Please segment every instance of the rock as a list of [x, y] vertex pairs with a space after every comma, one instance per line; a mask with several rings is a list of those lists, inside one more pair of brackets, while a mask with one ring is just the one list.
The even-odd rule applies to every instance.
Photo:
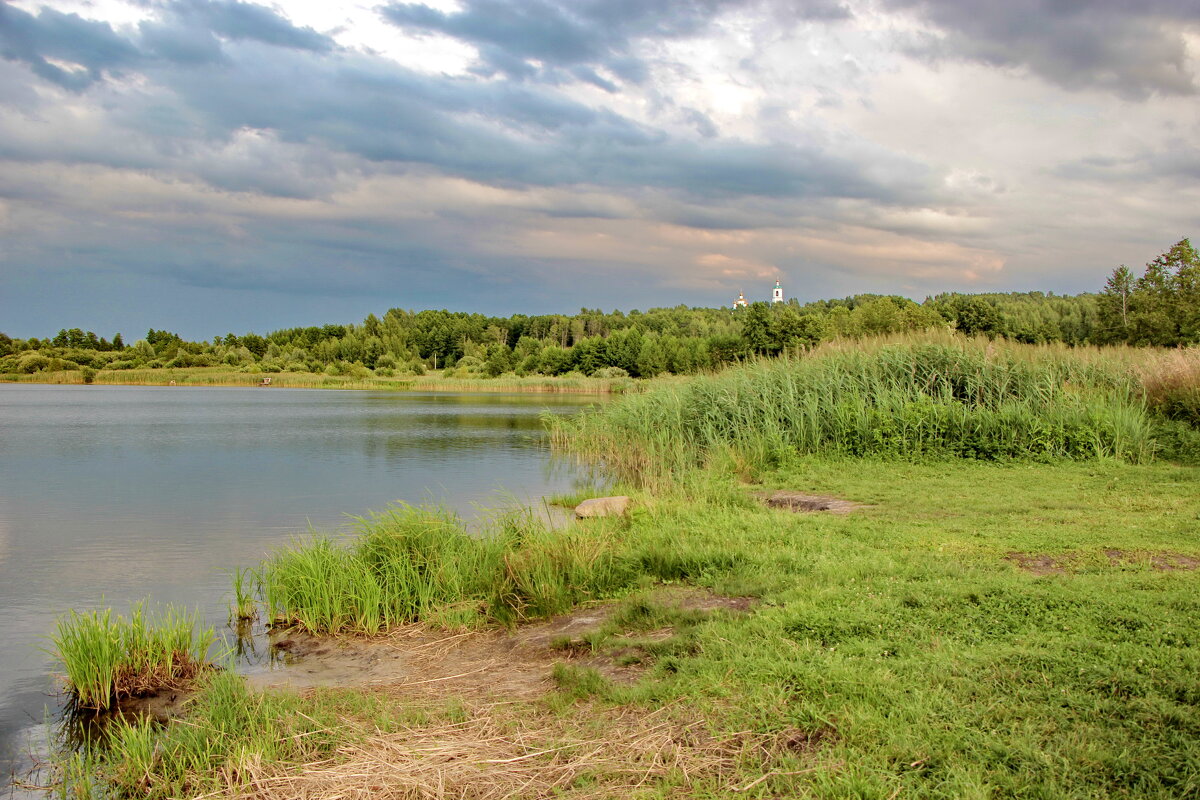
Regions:
[[632, 502], [630, 497], [626, 496], [611, 496], [613, 497], [594, 498], [586, 500], [578, 505], [575, 509], [575, 517], [578, 519], [609, 516], [619, 516], [627, 513]]

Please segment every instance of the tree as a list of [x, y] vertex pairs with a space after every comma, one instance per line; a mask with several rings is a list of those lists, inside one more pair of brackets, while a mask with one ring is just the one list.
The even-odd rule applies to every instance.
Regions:
[[751, 304], [742, 314], [742, 336], [749, 351], [758, 354], [765, 354], [775, 351], [774, 342], [771, 333], [771, 325], [770, 310], [765, 302], [758, 301]]
[[957, 329], [967, 335], [974, 335], [983, 334], [993, 337], [999, 332], [1000, 318], [995, 306], [980, 297], [964, 297], [956, 306], [956, 325]]
[[1122, 263], [1110, 276], [1100, 297], [1101, 338], [1105, 342], [1121, 342], [1129, 340], [1129, 324], [1130, 302], [1135, 286], [1135, 280], [1131, 271]]
[[667, 355], [656, 335], [650, 334], [645, 337], [637, 361], [638, 374], [642, 377], [651, 378], [666, 370], [667, 364]]

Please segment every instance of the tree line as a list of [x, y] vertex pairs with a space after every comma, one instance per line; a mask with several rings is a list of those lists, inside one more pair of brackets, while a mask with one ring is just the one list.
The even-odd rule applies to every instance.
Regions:
[[130, 346], [117, 333], [111, 341], [75, 327], [45, 339], [14, 339], [0, 332], [0, 373], [28, 373], [53, 370], [218, 367], [249, 372], [321, 372], [332, 375], [420, 375], [429, 369], [446, 369], [458, 374], [483, 376], [581, 373], [586, 375], [647, 377], [704, 372], [750, 357], [807, 348], [827, 340], [942, 328], [1030, 343], [1063, 342], [1072, 345], [1121, 342], [1169, 346], [1200, 342], [1200, 259], [1186, 238], [1148, 264], [1144, 276], [1135, 279], [1125, 266], [1118, 267], [1101, 293], [1061, 296], [1052, 293], [938, 294], [921, 303], [899, 296], [866, 294], [808, 303], [754, 303], [739, 309], [679, 307], [627, 312], [583, 308], [578, 314], [498, 317], [444, 310], [391, 310], [357, 324], [289, 328], [267, 333], [228, 334], [193, 343], [172, 332], [152, 329]]

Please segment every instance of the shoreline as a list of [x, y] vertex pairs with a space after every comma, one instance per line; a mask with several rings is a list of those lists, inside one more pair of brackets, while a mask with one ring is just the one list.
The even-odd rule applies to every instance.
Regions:
[[[78, 370], [33, 375], [0, 374], [0, 384], [124, 386], [236, 387], [255, 388], [322, 389], [411, 392], [536, 393], [554, 394], [617, 395], [639, 391], [645, 382], [629, 378], [551, 377], [446, 378], [437, 373], [421, 376], [355, 378], [348, 376], [331, 376], [314, 373], [233, 373], [217, 369], [200, 368], [187, 370], [163, 370], [161, 375], [147, 375], [160, 370], [97, 371], [89, 384]], [[264, 378], [272, 379], [269, 385], [261, 384]]]

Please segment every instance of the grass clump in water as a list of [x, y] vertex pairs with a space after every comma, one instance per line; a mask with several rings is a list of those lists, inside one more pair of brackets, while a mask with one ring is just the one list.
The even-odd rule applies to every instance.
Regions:
[[207, 654], [216, 637], [211, 628], [202, 628], [197, 614], [169, 607], [155, 619], [147, 616], [143, 604], [137, 604], [128, 619], [111, 611], [71, 612], [59, 620], [52, 638], [53, 652], [62, 664], [73, 703], [81, 709], [104, 710], [125, 698], [145, 695], [159, 690], [186, 686], [207, 668]]
[[602, 525], [591, 527], [586, 536], [579, 530], [550, 530], [523, 511], [495, 518], [485, 530], [469, 533], [458, 518], [441, 510], [403, 506], [358, 519], [357, 536], [342, 542], [321, 535], [275, 554], [260, 567], [261, 590], [271, 618], [277, 623], [294, 625], [315, 633], [377, 633], [394, 625], [420, 621], [449, 626], [470, 625], [489, 620], [507, 623], [559, 613], [584, 600], [612, 591], [628, 579], [612, 556], [609, 542], [616, 532]]

